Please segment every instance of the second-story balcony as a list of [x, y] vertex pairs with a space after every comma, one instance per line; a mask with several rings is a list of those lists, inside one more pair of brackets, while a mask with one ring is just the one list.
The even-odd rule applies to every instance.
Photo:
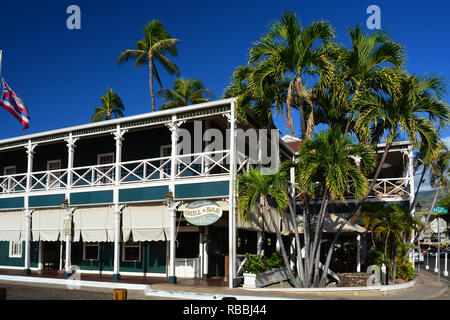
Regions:
[[[148, 183], [162, 181], [168, 181], [172, 179], [195, 179], [230, 175], [230, 150], [225, 150], [179, 155], [175, 156], [175, 175], [171, 176], [172, 164], [172, 158], [168, 156], [155, 158], [121, 162], [118, 169], [115, 163], [77, 167], [70, 169], [63, 169], [34, 172], [30, 173], [30, 183], [29, 192], [62, 190], [89, 187], [111, 186], [116, 184], [116, 171], [120, 173], [120, 178], [117, 182], [120, 185], [138, 183]], [[27, 192], [27, 173], [0, 176], [0, 194], [13, 194]], [[249, 157], [237, 151], [237, 173], [241, 172], [250, 166]]]

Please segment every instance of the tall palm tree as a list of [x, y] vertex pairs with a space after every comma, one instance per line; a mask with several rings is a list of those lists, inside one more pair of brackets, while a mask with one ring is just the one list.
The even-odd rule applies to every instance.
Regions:
[[[386, 139], [384, 150], [370, 185], [365, 194], [355, 205], [352, 211], [341, 225], [335, 234], [328, 252], [325, 268], [327, 271], [330, 261], [330, 254], [344, 226], [356, 213], [363, 202], [369, 195], [376, 183], [390, 148], [395, 139], [403, 133], [415, 146], [422, 142], [429, 150], [430, 155], [437, 149], [438, 135], [433, 123], [438, 122], [440, 127], [444, 127], [448, 122], [448, 107], [441, 99], [445, 90], [445, 84], [441, 78], [432, 76], [426, 77], [421, 77], [399, 74], [386, 84], [382, 92], [366, 92], [358, 97], [356, 104], [358, 113], [355, 130], [362, 137], [374, 143], [379, 142], [384, 135]], [[321, 282], [326, 281], [326, 273], [324, 273]]]
[[263, 208], [264, 216], [268, 216], [276, 230], [277, 238], [281, 245], [280, 248], [291, 280], [297, 288], [298, 285], [289, 266], [290, 265], [282, 240], [280, 230], [280, 226], [278, 226], [272, 213], [271, 207], [269, 203], [269, 199], [273, 199], [277, 205], [277, 213], [281, 214], [287, 208], [289, 200], [284, 184], [285, 180], [284, 173], [276, 173], [271, 175], [263, 174], [259, 170], [250, 169], [242, 174], [238, 175], [237, 180], [237, 186], [239, 191], [238, 202], [238, 212], [244, 220], [248, 220], [248, 215], [251, 214], [257, 202], [263, 199], [262, 208]]
[[231, 82], [225, 91], [224, 98], [238, 97], [236, 105], [236, 113], [240, 120], [247, 124], [250, 121], [256, 125], [259, 129], [272, 129], [276, 128], [273, 120], [272, 111], [273, 106], [275, 106], [275, 112], [279, 112], [283, 109], [283, 104], [286, 98], [286, 92], [288, 85], [286, 81], [274, 78], [264, 83], [263, 96], [253, 90], [250, 84], [254, 75], [255, 65], [238, 66], [233, 73]]
[[303, 107], [305, 103], [312, 107], [312, 103], [302, 78], [307, 74], [317, 74], [329, 69], [329, 62], [320, 43], [326, 44], [335, 36], [330, 24], [324, 21], [314, 22], [304, 28], [294, 13], [286, 13], [282, 15], [281, 20], [274, 23], [269, 27], [269, 31], [250, 51], [250, 63], [258, 63], [253, 76], [251, 84], [253, 88], [259, 95], [263, 96], [264, 82], [276, 78], [289, 80], [285, 107], [287, 122], [291, 132], [295, 135], [291, 113], [291, 108], [297, 106], [300, 111], [300, 122], [303, 139], [311, 132], [312, 112], [308, 121], [310, 125], [308, 131], [305, 123]]
[[123, 117], [124, 106], [120, 98], [117, 93], [115, 93], [112, 89], [108, 89], [108, 93], [101, 97], [102, 107], [95, 107], [95, 114], [91, 117], [91, 122], [95, 122], [112, 119], [112, 116], [115, 116], [116, 118]]
[[[319, 269], [320, 247], [324, 218], [329, 201], [341, 200], [345, 202], [346, 193], [351, 189], [349, 180], [353, 182], [353, 192], [356, 200], [360, 199], [366, 191], [369, 184], [366, 176], [373, 168], [375, 161], [373, 150], [369, 147], [361, 143], [356, 143], [350, 135], [345, 135], [338, 129], [328, 129], [314, 135], [311, 140], [306, 140], [300, 147], [298, 154], [298, 162], [296, 166], [296, 182], [298, 190], [308, 195], [322, 200], [319, 211], [315, 217], [313, 237], [308, 239], [305, 231], [305, 244], [306, 248], [305, 261], [305, 278], [304, 282], [306, 286], [319, 286]], [[304, 230], [310, 229], [309, 225], [305, 225]], [[355, 159], [360, 159], [358, 164]]]
[[165, 102], [161, 107], [161, 110], [174, 108], [183, 106], [187, 106], [191, 104], [196, 104], [210, 101], [209, 97], [215, 97], [210, 89], [204, 88], [203, 82], [198, 79], [188, 79], [180, 78], [173, 83], [174, 90], [168, 89], [162, 89], [158, 90], [157, 95], [162, 96]]
[[180, 74], [178, 67], [168, 59], [167, 55], [169, 54], [173, 57], [177, 57], [178, 52], [175, 44], [181, 40], [179, 40], [171, 37], [159, 20], [153, 20], [144, 27], [144, 38], [138, 41], [136, 45], [137, 49], [129, 49], [120, 54], [117, 62], [119, 65], [131, 59], [136, 59], [136, 67], [140, 67], [148, 64], [149, 70], [149, 85], [153, 113], [156, 109], [153, 84], [153, 77], [155, 77], [161, 88], [162, 85], [158, 71], [155, 63], [159, 62], [161, 65], [169, 74], [179, 76]]
[[360, 27], [358, 26], [349, 29], [349, 35], [351, 42], [351, 47], [347, 48], [343, 45], [338, 45], [334, 43], [327, 43], [325, 50], [327, 55], [331, 61], [333, 66], [330, 72], [321, 77], [317, 85], [314, 89], [316, 91], [314, 95], [320, 97], [326, 94], [333, 96], [332, 105], [323, 105], [326, 113], [328, 108], [335, 108], [334, 104], [338, 103], [341, 108], [340, 119], [347, 119], [344, 133], [349, 132], [354, 121], [355, 109], [354, 101], [362, 94], [375, 90], [375, 91], [383, 89], [387, 83], [389, 83], [397, 70], [403, 66], [406, 58], [404, 48], [399, 44], [393, 41], [386, 32], [380, 30], [368, 34], [364, 34]]

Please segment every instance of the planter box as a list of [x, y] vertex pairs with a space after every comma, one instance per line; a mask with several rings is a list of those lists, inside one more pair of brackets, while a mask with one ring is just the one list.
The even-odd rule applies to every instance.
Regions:
[[288, 279], [288, 272], [286, 267], [282, 268], [274, 269], [258, 274], [258, 275], [250, 273], [243, 273], [244, 279], [244, 283], [243, 288], [259, 288], [283, 281]]
[[367, 286], [367, 281], [371, 274], [365, 273], [338, 273], [339, 278], [340, 280], [338, 284], [339, 287], [363, 287]]

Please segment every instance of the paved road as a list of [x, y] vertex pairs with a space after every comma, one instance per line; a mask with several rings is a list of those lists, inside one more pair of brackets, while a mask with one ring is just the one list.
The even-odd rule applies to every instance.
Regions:
[[[29, 284], [25, 285], [21, 283], [5, 281], [0, 281], [0, 288], [7, 288], [7, 300], [113, 300], [113, 289], [101, 289], [97, 288], [95, 289], [89, 288], [81, 290], [71, 290], [64, 286], [53, 285], [52, 287], [40, 284]], [[171, 300], [169, 299], [165, 299], [158, 297], [151, 297], [145, 296], [144, 291], [130, 290], [127, 293], [128, 300]]]
[[[437, 273], [434, 272], [434, 270], [436, 262], [436, 258], [434, 257], [429, 257], [428, 262], [429, 269], [427, 270], [430, 272], [435, 274], [437, 279]], [[440, 261], [440, 268], [441, 278], [444, 278], [450, 281], [450, 276], [444, 277], [445, 262], [445, 258], [441, 258]], [[416, 264], [416, 268], [421, 271], [422, 270], [428, 271], [425, 269], [427, 264], [427, 260], [426, 256], [424, 260], [425, 261], [420, 264]], [[447, 270], [450, 275], [450, 259], [448, 259], [447, 264]]]

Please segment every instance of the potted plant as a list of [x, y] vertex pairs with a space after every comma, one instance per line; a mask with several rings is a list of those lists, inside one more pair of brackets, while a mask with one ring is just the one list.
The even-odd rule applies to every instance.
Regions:
[[279, 252], [275, 252], [269, 257], [258, 257], [257, 255], [246, 253], [245, 262], [243, 267], [244, 273], [244, 283], [243, 287], [248, 288], [257, 288], [280, 282], [288, 279], [288, 272], [283, 258]]

